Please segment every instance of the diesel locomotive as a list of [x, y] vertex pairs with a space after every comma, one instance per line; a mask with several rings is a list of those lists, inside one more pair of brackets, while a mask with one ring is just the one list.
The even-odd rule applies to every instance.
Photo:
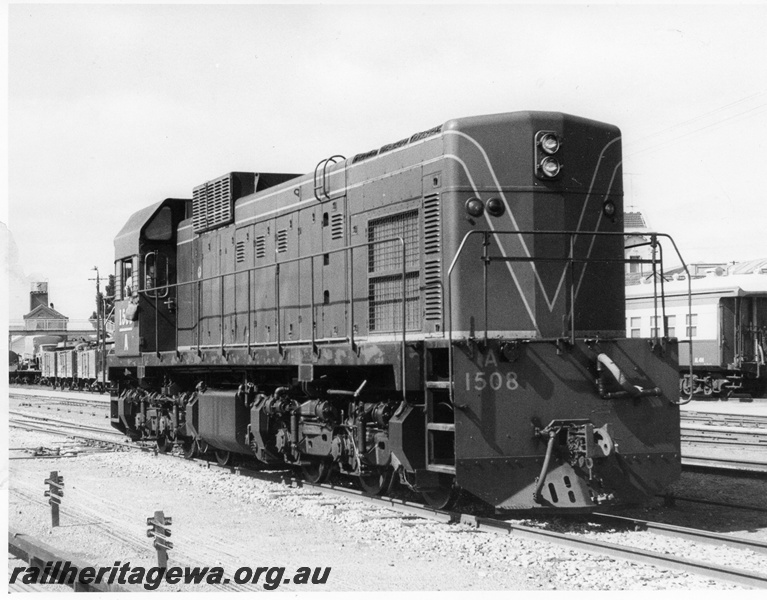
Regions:
[[264, 465], [293, 466], [315, 483], [333, 474], [356, 479], [366, 494], [380, 494], [396, 481], [420, 493], [433, 507], [448, 508], [461, 491], [500, 510], [585, 511], [611, 504], [641, 501], [667, 487], [680, 473], [677, 341], [672, 337], [626, 338], [620, 131], [614, 126], [560, 113], [518, 112], [453, 120], [351, 158], [332, 155], [307, 175], [233, 172], [194, 187], [191, 199], [167, 198], [132, 215], [114, 241], [117, 288], [114, 351], [108, 359], [113, 426], [136, 439], [155, 440], [160, 451], [179, 445], [187, 457], [213, 452], [222, 465], [244, 455]]

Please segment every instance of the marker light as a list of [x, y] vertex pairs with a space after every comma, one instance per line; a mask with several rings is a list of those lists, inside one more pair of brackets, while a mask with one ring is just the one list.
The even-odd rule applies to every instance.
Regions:
[[560, 146], [559, 140], [554, 133], [546, 133], [541, 136], [539, 143], [543, 150], [548, 154], [553, 154], [557, 152]]
[[549, 156], [542, 159], [539, 165], [539, 168], [543, 174], [547, 177], [552, 178], [556, 177], [560, 173], [561, 166], [558, 160], [550, 156]]
[[607, 201], [603, 206], [603, 210], [604, 214], [608, 217], [612, 217], [615, 213], [616, 212], [616, 208], [615, 204], [611, 201]]
[[501, 199], [497, 197], [491, 197], [487, 202], [486, 206], [488, 214], [494, 217], [498, 217], [504, 214], [505, 210], [505, 207]]
[[471, 197], [466, 203], [465, 207], [468, 214], [472, 217], [479, 217], [483, 214], [484, 210], [484, 205], [481, 200], [475, 197]]

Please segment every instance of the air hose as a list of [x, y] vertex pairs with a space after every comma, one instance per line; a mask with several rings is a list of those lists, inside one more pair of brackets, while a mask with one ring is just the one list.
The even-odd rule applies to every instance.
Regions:
[[539, 475], [535, 491], [533, 495], [534, 501], [540, 503], [541, 499], [540, 493], [545, 482], [546, 475], [548, 471], [554, 446], [556, 434], [554, 430], [550, 430], [546, 453], [540, 475]]

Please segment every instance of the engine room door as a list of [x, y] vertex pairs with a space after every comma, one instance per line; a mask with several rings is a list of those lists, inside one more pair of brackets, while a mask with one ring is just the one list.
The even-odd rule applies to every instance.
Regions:
[[301, 283], [299, 277], [299, 262], [292, 259], [298, 258], [298, 214], [290, 214], [275, 218], [275, 260], [279, 269], [277, 277], [279, 313], [279, 336], [281, 342], [298, 340], [299, 314], [299, 304]]
[[[321, 337], [324, 330], [322, 297], [325, 256], [322, 256], [323, 248], [321, 231], [322, 227], [321, 219], [322, 208], [319, 204], [300, 211], [299, 217], [299, 249], [301, 257], [307, 257], [300, 260], [299, 269], [301, 283], [300, 290], [300, 323], [299, 334], [301, 340], [311, 340], [313, 327], [315, 339]], [[313, 255], [321, 255], [313, 258], [307, 258]]]
[[344, 198], [327, 202], [321, 205], [322, 250], [324, 254], [322, 269], [322, 285], [318, 291], [320, 295], [318, 299], [322, 307], [323, 322], [320, 337], [328, 339], [346, 336], [347, 331], [348, 269], [346, 253], [338, 250], [346, 246], [346, 216], [343, 209], [345, 205]]

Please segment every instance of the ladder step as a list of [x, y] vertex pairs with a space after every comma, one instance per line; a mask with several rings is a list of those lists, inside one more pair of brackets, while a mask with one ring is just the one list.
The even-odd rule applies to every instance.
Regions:
[[448, 423], [427, 423], [427, 430], [434, 431], [438, 431], [455, 432], [455, 425]]
[[426, 389], [451, 389], [451, 382], [447, 381], [426, 381]]

